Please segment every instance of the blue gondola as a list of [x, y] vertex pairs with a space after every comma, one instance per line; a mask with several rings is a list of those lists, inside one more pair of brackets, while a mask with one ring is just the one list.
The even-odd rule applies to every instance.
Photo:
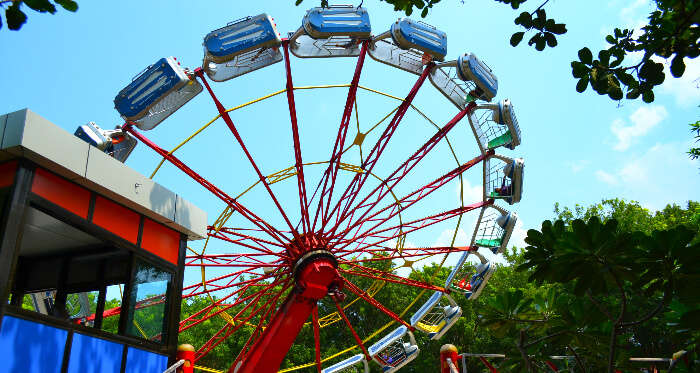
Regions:
[[371, 26], [367, 9], [348, 5], [338, 5], [324, 8], [319, 6], [308, 10], [302, 21], [302, 26], [290, 36], [290, 50], [296, 56], [302, 58], [349, 57], [360, 55], [360, 42], [371, 38]]
[[338, 373], [351, 371], [356, 373], [358, 368], [360, 370], [359, 365], [363, 367], [362, 371], [365, 373], [369, 373], [370, 372], [368, 364], [363, 354], [358, 354], [353, 356], [331, 366], [322, 370], [322, 373]]
[[133, 81], [118, 93], [114, 100], [115, 107], [124, 119], [133, 122], [142, 130], [150, 130], [202, 91], [201, 85], [190, 77], [187, 70], [181, 67], [174, 57], [162, 58], [139, 74]]
[[468, 53], [459, 57], [457, 62], [458, 72], [461, 79], [473, 81], [476, 85], [475, 96], [481, 100], [490, 101], [496, 96], [498, 88], [498, 82], [497, 78], [493, 73], [491, 69], [487, 66], [472, 53]]
[[281, 37], [272, 18], [265, 13], [259, 15], [242, 19], [231, 23], [224, 27], [215, 30], [206, 35], [203, 42], [205, 54], [203, 65], [203, 69], [212, 80], [219, 81], [224, 81], [278, 62], [282, 61], [282, 55], [279, 49], [281, 45]]
[[428, 24], [404, 18], [394, 23], [389, 30], [373, 38], [369, 51], [370, 57], [378, 61], [415, 74], [420, 75], [425, 65], [431, 61], [443, 61], [447, 51], [447, 38], [444, 32]]

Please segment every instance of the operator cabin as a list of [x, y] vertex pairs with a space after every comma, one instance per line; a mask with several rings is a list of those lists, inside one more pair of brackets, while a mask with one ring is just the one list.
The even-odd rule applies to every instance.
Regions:
[[25, 109], [0, 116], [0, 349], [3, 353], [3, 371], [29, 373], [104, 372], [162, 372], [175, 361], [185, 256], [187, 240], [200, 240], [206, 235], [207, 217], [203, 211], [181, 197], [133, 170], [105, 152], [69, 133], [29, 110]]

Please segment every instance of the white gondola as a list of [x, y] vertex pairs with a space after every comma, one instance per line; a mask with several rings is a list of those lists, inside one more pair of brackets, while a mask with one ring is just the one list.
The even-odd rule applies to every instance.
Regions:
[[369, 50], [370, 57], [379, 62], [387, 64], [418, 75], [422, 72], [424, 65], [433, 60], [442, 62], [447, 52], [447, 41], [445, 33], [426, 23], [413, 21], [407, 18], [400, 19], [391, 26], [390, 30], [379, 35], [372, 39]]
[[472, 239], [471, 247], [482, 247], [490, 249], [495, 254], [504, 251], [511, 236], [518, 218], [516, 212], [509, 212], [494, 204], [482, 208], [480, 214]]
[[461, 110], [465, 109], [468, 104], [477, 99], [485, 101], [491, 101], [497, 93], [498, 85], [498, 80], [489, 67], [482, 62], [473, 54], [468, 53], [461, 56], [456, 60], [440, 63], [432, 70], [429, 76], [431, 83], [447, 98]]
[[181, 67], [174, 57], [167, 57], [159, 60], [134, 78], [131, 83], [119, 92], [114, 100], [115, 108], [125, 120], [135, 123], [137, 127], [143, 130], [149, 130], [153, 128], [193, 98], [203, 90], [202, 86], [190, 76], [189, 71]]
[[322, 373], [348, 373], [352, 372], [355, 373], [361, 370], [365, 373], [369, 373], [370, 371], [369, 366], [363, 354], [358, 354], [342, 361], [322, 370]]
[[[470, 300], [476, 300], [482, 292], [491, 276], [495, 271], [496, 267], [477, 251], [473, 252], [465, 252], [460, 259], [448, 278], [445, 286], [462, 293]], [[465, 261], [470, 254], [473, 254], [479, 258], [480, 262], [474, 269]]]
[[206, 35], [203, 42], [205, 54], [202, 68], [212, 80], [222, 82], [279, 62], [283, 59], [280, 49], [281, 43], [281, 37], [272, 18], [266, 14], [261, 14], [256, 16], [244, 18], [230, 23], [226, 26], [213, 31]]
[[484, 200], [489, 199], [501, 199], [512, 205], [512, 204], [520, 202], [522, 196], [524, 169], [524, 160], [521, 158], [512, 159], [498, 155], [494, 155], [487, 158], [483, 163]]
[[[404, 366], [417, 357], [420, 351], [416, 343], [413, 335], [404, 324], [388, 334], [380, 340], [368, 348], [369, 356], [382, 367], [382, 373], [392, 373]], [[408, 334], [408, 341], [405, 340]]]
[[119, 129], [111, 130], [105, 130], [101, 128], [94, 122], [90, 122], [86, 124], [78, 127], [75, 132], [75, 136], [95, 147], [123, 163], [124, 163], [137, 144], [136, 139]]
[[496, 104], [487, 104], [479, 105], [472, 111], [468, 117], [479, 146], [482, 152], [503, 146], [512, 150], [521, 143], [521, 132], [514, 111], [513, 106], [509, 99], [505, 99]]
[[410, 323], [417, 329], [427, 333], [430, 340], [436, 340], [442, 337], [458, 320], [462, 314], [462, 310], [450, 296], [439, 291], [436, 291], [411, 318]]
[[308, 10], [302, 22], [302, 27], [290, 35], [290, 50], [296, 57], [305, 58], [346, 57], [358, 56], [360, 52], [360, 45], [362, 40], [367, 40], [371, 38], [371, 26], [367, 9], [350, 5], [334, 5], [326, 8], [318, 7]]

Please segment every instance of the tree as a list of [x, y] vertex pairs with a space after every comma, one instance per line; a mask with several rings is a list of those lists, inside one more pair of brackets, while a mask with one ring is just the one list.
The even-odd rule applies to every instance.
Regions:
[[[73, 12], [77, 11], [78, 5], [74, 0], [53, 0], [53, 2], [49, 0], [0, 0], [0, 7], [5, 9], [5, 19], [7, 26], [10, 30], [18, 30], [27, 22], [27, 16], [22, 9], [23, 4], [24, 5], [37, 12], [55, 14], [57, 10], [55, 4], [59, 5], [64, 9]], [[1, 17], [0, 19], [0, 29], [3, 26]]]
[[[566, 353], [575, 356], [576, 363], [585, 371], [609, 371], [635, 368], [628, 361], [630, 356], [669, 356], [677, 350], [687, 350], [691, 356], [697, 356], [700, 324], [700, 295], [694, 286], [700, 274], [694, 263], [700, 258], [698, 203], [690, 201], [686, 210], [672, 204], [653, 215], [634, 202], [630, 203], [616, 199], [586, 208], [578, 206], [573, 210], [554, 208], [559, 218], [556, 222], [544, 221], [541, 230], [530, 230], [526, 239], [528, 246], [518, 270], [529, 274], [528, 278], [541, 286], [537, 294], [528, 295], [518, 288], [498, 292], [481, 312], [482, 324], [510, 341], [511, 358], [503, 364], [511, 371], [534, 371], [538, 360], [546, 359], [547, 355]], [[674, 365], [675, 372], [689, 367]]]

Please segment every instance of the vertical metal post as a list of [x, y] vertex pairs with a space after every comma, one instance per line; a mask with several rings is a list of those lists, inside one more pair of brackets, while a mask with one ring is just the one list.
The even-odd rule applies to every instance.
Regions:
[[30, 190], [33, 174], [33, 168], [29, 163], [19, 162], [18, 164], [13, 187], [3, 213], [0, 219], [0, 327], [1, 327], [5, 309], [10, 292], [13, 284], [22, 236], [22, 228], [24, 220], [27, 198]]

